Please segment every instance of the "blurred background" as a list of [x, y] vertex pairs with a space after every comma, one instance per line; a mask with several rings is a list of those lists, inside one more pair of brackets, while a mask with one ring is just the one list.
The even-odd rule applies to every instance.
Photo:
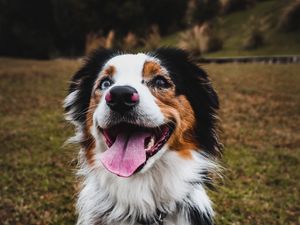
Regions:
[[68, 57], [76, 57], [88, 53], [99, 46], [107, 48], [116, 48], [126, 50], [150, 50], [162, 45], [175, 46], [185, 48], [196, 54], [206, 54], [214, 56], [244, 55], [297, 54], [300, 49], [300, 13], [300, 4], [298, 0], [186, 0], [117, 0], [113, 1], [105, 0], [29, 0], [25, 1], [17, 0], [1, 0], [0, 7], [0, 54], [7, 56], [47, 59], [63, 56]]
[[[63, 117], [62, 102], [67, 93], [68, 80], [82, 64], [82, 57], [88, 54], [98, 47], [119, 49], [132, 52], [149, 51], [161, 46], [179, 47], [188, 50], [209, 74], [221, 100], [221, 107], [220, 111], [224, 157], [221, 162], [224, 167], [224, 179], [220, 181], [216, 191], [209, 191], [216, 208], [216, 224], [292, 224], [300, 224], [300, 75], [300, 0], [114, 0], [0, 0], [0, 171], [0, 224], [74, 224], [76, 220], [74, 207], [77, 185], [75, 176], [76, 160], [78, 146], [63, 146], [64, 141], [73, 134], [73, 127], [65, 123]], [[226, 64], [206, 63], [200, 59], [208, 59], [208, 63], [215, 59], [235, 59], [245, 57], [252, 59], [253, 63], [238, 63], [234, 61]], [[276, 56], [282, 56], [291, 59], [288, 64], [281, 60], [271, 60]], [[257, 61], [260, 56], [266, 59]]]

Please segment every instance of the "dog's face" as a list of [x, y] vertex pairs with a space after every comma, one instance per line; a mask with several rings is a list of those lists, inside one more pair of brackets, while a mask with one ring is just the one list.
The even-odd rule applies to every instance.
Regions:
[[192, 151], [201, 151], [211, 155], [218, 155], [219, 147], [215, 129], [216, 118], [215, 113], [218, 107], [218, 101], [217, 96], [212, 88], [205, 72], [191, 62], [185, 52], [174, 49], [160, 49], [153, 53], [145, 54], [118, 54], [105, 50], [99, 51], [92, 55], [80, 71], [73, 77], [69, 95], [66, 99], [65, 106], [68, 116], [78, 127], [81, 135], [81, 143], [85, 152], [86, 160], [91, 167], [101, 164], [110, 172], [123, 177], [129, 177], [136, 173], [142, 173], [155, 164], [166, 151], [174, 151], [185, 160], [191, 160], [193, 156]]

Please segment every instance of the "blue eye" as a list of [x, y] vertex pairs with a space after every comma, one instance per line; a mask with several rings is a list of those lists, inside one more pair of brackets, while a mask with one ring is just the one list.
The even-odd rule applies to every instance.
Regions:
[[113, 84], [112, 80], [111, 80], [107, 78], [105, 79], [103, 79], [100, 84], [100, 89], [103, 90], [107, 89], [108, 88]]

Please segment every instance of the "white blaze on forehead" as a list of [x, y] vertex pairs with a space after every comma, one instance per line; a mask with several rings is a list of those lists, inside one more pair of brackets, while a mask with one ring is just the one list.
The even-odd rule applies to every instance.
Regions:
[[148, 61], [156, 61], [158, 60], [154, 58], [142, 53], [138, 53], [140, 54], [129, 54], [119, 55], [114, 57], [107, 62], [104, 67], [105, 68], [109, 66], [113, 66], [116, 70], [113, 78], [115, 81], [117, 85], [132, 85], [131, 81], [132, 82], [140, 82], [142, 79], [142, 74], [145, 62]]

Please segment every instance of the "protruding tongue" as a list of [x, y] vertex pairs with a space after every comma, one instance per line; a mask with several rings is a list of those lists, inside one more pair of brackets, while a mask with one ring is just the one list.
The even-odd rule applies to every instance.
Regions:
[[105, 168], [116, 175], [124, 177], [128, 177], [132, 175], [141, 165], [145, 163], [146, 159], [146, 151], [144, 147], [145, 138], [146, 138], [152, 135], [148, 132], [142, 132], [130, 133], [121, 132], [117, 136], [115, 141], [112, 146], [103, 153], [102, 154], [100, 159]]

